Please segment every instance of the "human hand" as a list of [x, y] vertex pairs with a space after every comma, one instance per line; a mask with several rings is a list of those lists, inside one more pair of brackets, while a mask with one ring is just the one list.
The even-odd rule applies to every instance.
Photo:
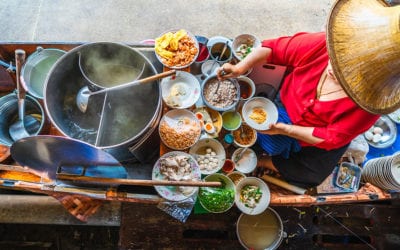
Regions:
[[233, 65], [229, 63], [224, 63], [223, 66], [217, 69], [217, 78], [220, 80], [231, 78], [235, 78], [240, 76], [241, 74], [241, 73], [237, 67], [236, 65]]
[[263, 134], [274, 135], [280, 134], [283, 135], [289, 135], [292, 133], [292, 129], [293, 129], [292, 125], [283, 123], [274, 123], [276, 124], [271, 124], [268, 130], [261, 131], [259, 132]]

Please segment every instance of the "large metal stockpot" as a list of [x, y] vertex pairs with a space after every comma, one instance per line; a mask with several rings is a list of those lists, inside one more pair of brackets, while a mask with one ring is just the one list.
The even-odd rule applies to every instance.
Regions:
[[86, 142], [107, 151], [120, 161], [135, 159], [143, 162], [147, 160], [147, 156], [151, 155], [151, 151], [157, 152], [159, 139], [155, 132], [161, 115], [161, 90], [159, 86], [159, 81], [128, 87], [124, 89], [91, 96], [89, 100], [87, 111], [83, 113], [78, 108], [76, 104], [76, 97], [79, 90], [86, 85], [90, 85], [83, 75], [79, 66], [79, 56], [93, 63], [93, 68], [100, 68], [92, 80], [110, 79], [110, 75], [116, 75], [116, 78], [121, 79], [119, 84], [134, 80], [145, 65], [144, 71], [141, 78], [155, 74], [157, 71], [150, 61], [139, 50], [123, 44], [108, 42], [98, 42], [85, 44], [72, 49], [59, 59], [50, 71], [45, 83], [44, 100], [46, 110], [50, 120], [57, 129], [66, 136]]

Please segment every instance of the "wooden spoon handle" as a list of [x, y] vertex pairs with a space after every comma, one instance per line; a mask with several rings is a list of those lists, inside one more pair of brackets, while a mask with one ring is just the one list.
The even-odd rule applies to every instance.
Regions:
[[151, 76], [138, 80], [139, 83], [144, 83], [151, 82], [155, 80], [169, 76], [174, 75], [176, 74], [176, 70], [170, 70], [168, 71], [167, 71], [157, 74]]
[[96, 184], [125, 185], [148, 186], [186, 186], [209, 187], [219, 187], [223, 184], [217, 181], [215, 182], [191, 181], [179, 181], [157, 180], [147, 180], [131, 179], [109, 178], [96, 177], [80, 176], [65, 174], [57, 174], [57, 179], [62, 180], [68, 180], [70, 181], [91, 184]]
[[89, 93], [91, 94], [89, 95], [93, 95], [111, 91], [125, 88], [129, 86], [151, 82], [155, 80], [176, 74], [176, 70], [171, 70], [169, 71], [168, 71], [156, 74], [142, 79], [136, 80], [132, 82], [127, 83], [120, 85], [115, 86], [108, 88], [104, 88], [104, 89]]

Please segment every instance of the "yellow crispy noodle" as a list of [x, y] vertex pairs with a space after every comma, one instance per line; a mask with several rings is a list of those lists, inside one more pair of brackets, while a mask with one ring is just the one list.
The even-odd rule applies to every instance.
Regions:
[[192, 38], [190, 38], [185, 30], [182, 29], [174, 33], [169, 31], [160, 37], [156, 38], [155, 43], [155, 50], [157, 54], [161, 57], [164, 64], [168, 66], [183, 66], [188, 64], [193, 61], [194, 57], [197, 53], [197, 49], [194, 42]]
[[250, 115], [249, 114], [249, 118], [253, 120], [257, 123], [260, 124], [264, 122], [265, 122], [266, 118], [267, 118], [267, 114], [265, 110], [264, 109], [259, 107], [254, 107]]

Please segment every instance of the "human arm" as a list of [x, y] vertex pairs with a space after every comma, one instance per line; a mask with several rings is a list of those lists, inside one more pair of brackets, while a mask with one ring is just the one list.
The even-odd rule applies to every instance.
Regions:
[[[217, 75], [219, 79], [235, 78], [241, 75], [242, 75], [255, 65], [259, 63], [265, 62], [270, 55], [272, 51], [270, 48], [264, 47], [259, 47], [255, 49], [249, 54], [241, 61], [238, 64], [234, 65], [230, 63], [226, 63], [221, 67], [217, 70]], [[222, 68], [224, 72], [222, 75]]]
[[[291, 125], [278, 122], [278, 123], [271, 125], [270, 130], [260, 131], [260, 133], [271, 134], [280, 134], [289, 136], [298, 139], [302, 146], [314, 146], [328, 150], [334, 149], [345, 145], [351, 142], [356, 136], [361, 134], [370, 128], [376, 121], [379, 117], [379, 115], [374, 115], [367, 112], [358, 107], [350, 98], [343, 98], [337, 101], [323, 102], [324, 105], [315, 105], [313, 110], [314, 111], [303, 115], [310, 118], [306, 124], [304, 120], [298, 120], [296, 125]], [[314, 116], [313, 118], [309, 116]]]
[[279, 122], [271, 125], [269, 130], [261, 131], [259, 132], [262, 133], [271, 135], [278, 134], [289, 136], [310, 145], [329, 150], [343, 146], [351, 142], [356, 136], [361, 134], [370, 128], [376, 121], [379, 117], [379, 115], [374, 115], [367, 112], [356, 106], [349, 98], [339, 100], [341, 102], [331, 102], [329, 110], [333, 110], [335, 106], [337, 110], [330, 114], [329, 113], [330, 119], [323, 116], [328, 114], [319, 113], [317, 110], [313, 110], [319, 114], [318, 121], [325, 120], [331, 122], [311, 125], [294, 125], [282, 123]]
[[277, 122], [279, 123], [273, 124], [271, 125], [269, 130], [260, 131], [260, 133], [266, 134], [273, 135], [279, 134], [288, 136], [307, 143], [312, 145], [320, 143], [324, 141], [324, 139], [317, 137], [313, 135], [314, 127], [308, 127], [290, 124], [288, 124]]

